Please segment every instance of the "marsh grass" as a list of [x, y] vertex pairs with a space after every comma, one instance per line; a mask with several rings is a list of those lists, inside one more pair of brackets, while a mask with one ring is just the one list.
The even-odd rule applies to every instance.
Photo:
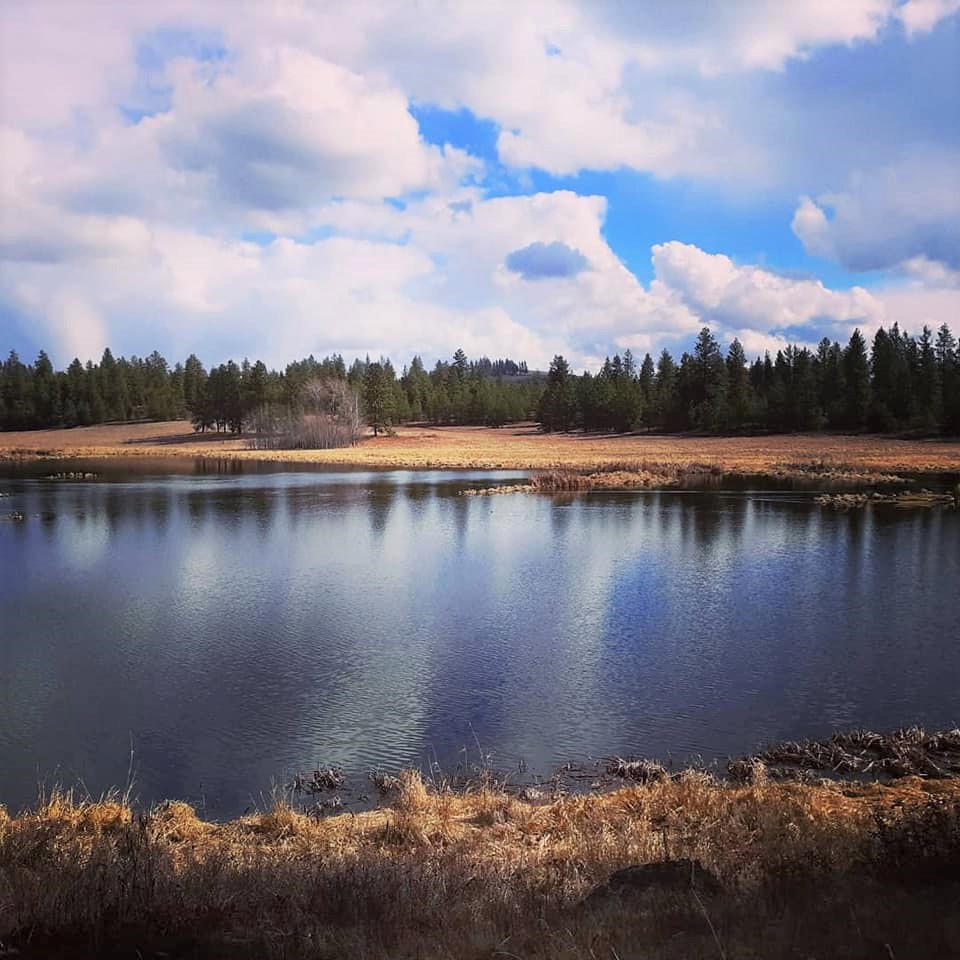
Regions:
[[809, 460], [786, 461], [771, 469], [771, 476], [790, 479], [824, 481], [834, 484], [875, 484], [896, 485], [907, 484], [907, 479], [894, 473], [870, 467], [847, 460], [821, 457]]
[[535, 473], [530, 482], [530, 487], [537, 492], [561, 492], [596, 489], [618, 489], [672, 486], [695, 479], [722, 476], [723, 470], [719, 465], [695, 462], [685, 463], [676, 462], [639, 460], [635, 461], [612, 461], [585, 468], [558, 468]]
[[[529, 804], [481, 779], [465, 792], [433, 788], [414, 772], [401, 775], [392, 807], [316, 820], [278, 802], [265, 811], [224, 824], [205, 823], [184, 803], [168, 803], [138, 814], [122, 796], [87, 802], [57, 790], [17, 817], [0, 812], [0, 945], [30, 957], [140, 956], [245, 957], [595, 958], [754, 957], [920, 957], [957, 955], [960, 945], [956, 864], [960, 855], [960, 785], [955, 781], [902, 780], [893, 785], [722, 784], [700, 770], [604, 794]], [[720, 881], [722, 892], [708, 897], [677, 890], [651, 890], [628, 902], [615, 899], [593, 908], [585, 898], [616, 869], [665, 857], [698, 859]]]
[[542, 434], [531, 424], [502, 429], [478, 427], [399, 427], [395, 436], [364, 439], [358, 446], [335, 450], [248, 450], [246, 439], [227, 436], [195, 435], [188, 421], [162, 423], [125, 423], [57, 430], [0, 433], [0, 459], [174, 456], [250, 459], [261, 461], [306, 462], [412, 469], [462, 468], [467, 469], [508, 468], [538, 470], [566, 469], [593, 470], [615, 463], [648, 463], [705, 464], [722, 468], [726, 474], [762, 476], [796, 465], [823, 464], [827, 469], [852, 468], [855, 473], [906, 474], [960, 472], [960, 441], [931, 442], [884, 437], [799, 434], [746, 437], [708, 437], [649, 435], [598, 436], [575, 434]]
[[919, 726], [910, 726], [888, 733], [880, 733], [868, 730], [855, 730], [836, 733], [824, 740], [787, 741], [776, 744], [757, 756], [733, 763], [777, 765], [784, 769], [814, 770], [830, 774], [902, 777], [912, 775], [940, 778], [960, 777], [960, 729], [929, 732]]

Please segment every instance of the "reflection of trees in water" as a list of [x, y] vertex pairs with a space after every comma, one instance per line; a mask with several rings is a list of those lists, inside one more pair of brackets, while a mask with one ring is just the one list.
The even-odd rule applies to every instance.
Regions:
[[247, 491], [237, 490], [218, 491], [211, 495], [211, 504], [213, 515], [219, 522], [239, 525], [243, 524], [245, 503]]
[[[893, 644], [878, 657], [875, 638], [894, 634], [886, 619], [905, 590], [931, 645], [930, 625], [949, 623], [950, 600], [936, 599], [957, 580], [957, 515], [943, 511], [828, 511], [806, 501], [667, 492], [577, 496], [570, 502], [520, 494], [499, 498], [452, 496], [456, 484], [320, 483], [288, 487], [266, 480], [263, 488], [229, 489], [233, 484], [175, 482], [166, 488], [97, 484], [57, 488], [31, 496], [29, 513], [55, 508], [69, 539], [77, 516], [76, 568], [112, 554], [79, 549], [100, 524], [121, 527], [122, 559], [142, 555], [143, 567], [129, 566], [132, 622], [76, 602], [87, 582], [65, 582], [57, 617], [74, 610], [77, 630], [113, 637], [115, 627], [137, 637], [145, 659], [129, 672], [130, 645], [107, 643], [90, 681], [47, 656], [42, 666], [63, 685], [68, 712], [78, 718], [72, 737], [94, 732], [102, 710], [122, 719], [124, 728], [154, 729], [148, 795], [195, 795], [201, 778], [211, 802], [242, 810], [250, 790], [266, 789], [286, 758], [342, 760], [363, 776], [356, 757], [375, 748], [414, 753], [432, 743], [442, 755], [474, 742], [472, 730], [455, 727], [470, 718], [485, 749], [518, 747], [530, 761], [550, 757], [556, 743], [642, 738], [656, 749], [689, 744], [709, 725], [752, 742], [759, 722], [851, 714], [860, 703], [884, 717], [880, 696], [902, 695], [907, 706], [934, 700], [927, 692], [930, 670], [917, 670], [915, 644]], [[22, 537], [40, 545], [53, 524], [10, 524], [8, 553], [15, 565]], [[160, 556], [134, 528], [137, 515], [170, 531]], [[144, 575], [152, 562], [157, 573], [183, 568], [184, 595], [170, 605], [169, 580]], [[843, 586], [853, 585], [865, 612], [859, 626], [844, 621], [855, 609]], [[859, 687], [830, 684], [848, 662]], [[808, 632], [797, 631], [791, 604], [803, 603]], [[124, 752], [122, 730], [98, 755]], [[285, 529], [283, 510], [305, 522], [301, 531]], [[377, 582], [378, 564], [387, 560], [398, 574]], [[23, 620], [19, 642], [33, 644], [33, 625]], [[414, 524], [409, 504], [429, 502]], [[242, 592], [225, 572], [233, 569], [245, 578]], [[947, 657], [939, 674], [957, 673]], [[242, 616], [223, 617], [234, 602]], [[151, 728], [158, 715], [171, 723]], [[258, 540], [257, 527], [274, 531]]]
[[415, 483], [410, 483], [398, 488], [403, 494], [408, 501], [419, 503], [427, 502], [437, 496], [437, 489], [435, 485], [427, 483]]
[[252, 489], [230, 489], [175, 491], [165, 489], [145, 491], [119, 489], [110, 491], [82, 511], [88, 516], [107, 521], [113, 531], [129, 519], [141, 526], [150, 524], [155, 531], [163, 533], [172, 520], [184, 514], [194, 526], [202, 525], [210, 518], [240, 525], [250, 516], [264, 532], [270, 528], [276, 504], [274, 493], [270, 488], [261, 487]]
[[371, 489], [368, 504], [368, 515], [372, 532], [378, 536], [382, 536], [386, 530], [395, 495], [395, 488], [383, 485], [379, 485]]
[[245, 499], [255, 518], [261, 533], [267, 534], [272, 524], [274, 507], [274, 491], [261, 487], [246, 491]]
[[452, 506], [451, 513], [457, 534], [458, 542], [462, 547], [465, 539], [469, 522], [469, 516], [472, 505], [483, 498], [461, 496], [458, 490], [451, 502]]
[[201, 525], [205, 523], [208, 515], [209, 498], [205, 493], [197, 491], [190, 491], [186, 496], [187, 512], [192, 522], [196, 525]]
[[196, 458], [193, 462], [193, 472], [197, 475], [239, 475], [249, 472], [249, 467], [244, 461], [234, 458], [215, 459], [211, 458]]
[[166, 491], [157, 491], [149, 496], [149, 504], [148, 508], [155, 527], [158, 532], [163, 532], [166, 528], [170, 512], [170, 494]]
[[[106, 488], [106, 493], [101, 499], [100, 504], [103, 508], [106, 518], [111, 530], [115, 530], [120, 524], [126, 512], [128, 501], [128, 496], [121, 487], [111, 485]], [[92, 502], [88, 505], [88, 509], [92, 510], [93, 506]]]
[[292, 524], [307, 518], [321, 511], [338, 510], [344, 507], [367, 503], [369, 487], [358, 484], [319, 484], [307, 486], [289, 486], [276, 493], [278, 497], [283, 496], [288, 522]]
[[685, 549], [693, 548], [709, 559], [718, 559], [731, 550], [739, 549], [748, 539], [751, 521], [754, 517], [752, 503], [746, 498], [703, 494], [687, 495], [667, 492], [640, 495], [645, 503], [635, 503], [635, 509], [649, 509], [649, 522], [661, 540], [675, 542]]
[[860, 560], [864, 542], [872, 531], [873, 521], [872, 510], [853, 510], [844, 512], [838, 512], [835, 520], [837, 527], [845, 537], [848, 547], [858, 549], [848, 549], [848, 554], [855, 562]]
[[128, 514], [136, 523], [138, 527], [143, 527], [146, 518], [147, 506], [147, 499], [142, 494], [134, 493], [129, 497], [129, 509]]
[[580, 497], [576, 494], [561, 494], [552, 495], [550, 515], [551, 527], [554, 535], [559, 536], [566, 534], [575, 511], [575, 505]]

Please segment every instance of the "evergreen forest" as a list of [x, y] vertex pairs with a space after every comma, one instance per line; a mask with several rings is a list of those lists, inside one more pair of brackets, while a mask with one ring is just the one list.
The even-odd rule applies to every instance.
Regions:
[[341, 380], [354, 392], [366, 423], [377, 432], [407, 422], [494, 426], [535, 419], [545, 432], [574, 430], [624, 432], [646, 429], [716, 433], [818, 431], [960, 434], [960, 351], [948, 325], [913, 336], [893, 326], [878, 329], [870, 344], [857, 329], [845, 345], [823, 338], [816, 350], [794, 346], [749, 361], [738, 339], [723, 349], [708, 327], [701, 331], [692, 350], [676, 359], [666, 350], [638, 361], [629, 350], [607, 359], [597, 372], [576, 374], [563, 356], [556, 356], [546, 372], [530, 371], [524, 361], [469, 359], [462, 350], [428, 370], [417, 355], [399, 373], [387, 357], [357, 359], [348, 366], [340, 354], [291, 362], [280, 372], [259, 361], [231, 361], [206, 369], [195, 354], [172, 366], [156, 351], [146, 357], [117, 357], [107, 348], [98, 362], [73, 360], [65, 370], [56, 370], [45, 352], [26, 364], [12, 350], [0, 367], [0, 429], [15, 430], [97, 424], [110, 421], [191, 419], [196, 431], [254, 431], [263, 409], [296, 409], [310, 384]]

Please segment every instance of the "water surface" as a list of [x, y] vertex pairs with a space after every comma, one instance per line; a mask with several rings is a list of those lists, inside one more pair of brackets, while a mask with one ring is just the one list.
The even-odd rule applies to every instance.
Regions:
[[339, 764], [360, 776], [373, 767], [454, 765], [481, 749], [499, 764], [549, 772], [558, 762], [619, 753], [711, 759], [742, 752], [774, 739], [825, 735], [837, 727], [946, 726], [960, 722], [960, 514], [947, 510], [834, 512], [814, 505], [811, 493], [718, 490], [593, 494], [564, 499], [530, 496], [463, 497], [464, 487], [490, 485], [491, 474], [275, 470], [197, 465], [180, 475], [157, 475], [143, 462], [134, 471], [114, 465], [100, 480], [69, 482], [0, 474], [0, 516], [19, 510], [27, 519], [0, 524], [0, 802], [15, 807], [36, 798], [37, 782], [83, 783], [92, 794], [127, 781], [132, 745], [137, 795], [145, 802], [172, 796], [198, 803], [211, 816], [231, 816], [265, 800], [274, 781], [318, 763]]

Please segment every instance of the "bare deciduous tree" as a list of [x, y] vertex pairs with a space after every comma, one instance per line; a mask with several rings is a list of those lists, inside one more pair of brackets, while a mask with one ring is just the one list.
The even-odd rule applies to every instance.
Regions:
[[359, 396], [346, 380], [331, 378], [312, 380], [305, 384], [297, 403], [292, 407], [267, 405], [258, 409], [251, 420], [255, 435], [250, 442], [257, 449], [328, 449], [354, 445], [362, 437], [363, 421]]

